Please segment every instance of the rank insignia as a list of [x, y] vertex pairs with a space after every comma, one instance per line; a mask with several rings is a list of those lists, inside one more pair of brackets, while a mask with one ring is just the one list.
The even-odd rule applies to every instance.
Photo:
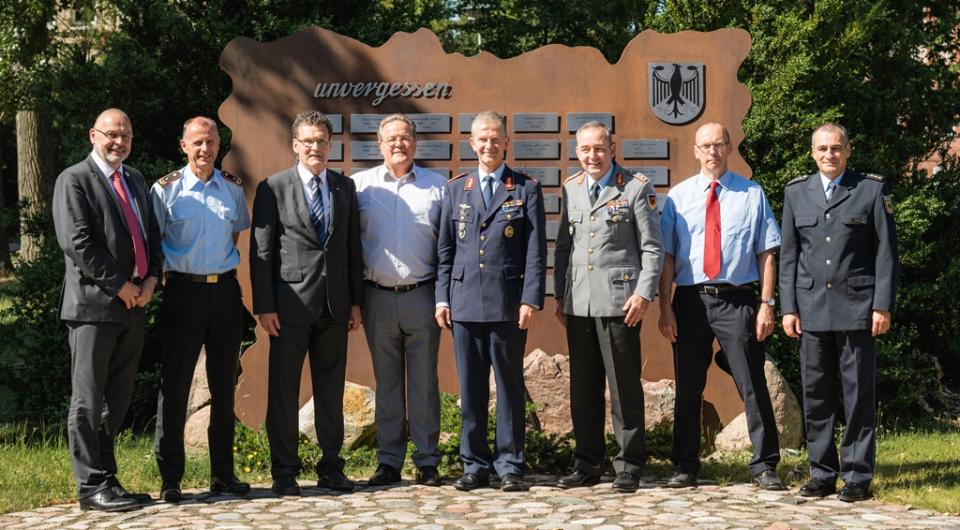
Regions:
[[504, 231], [504, 235], [508, 238], [512, 238], [514, 234], [514, 230], [513, 226], [507, 226]]
[[882, 196], [882, 200], [885, 210], [889, 214], [893, 214], [893, 210], [894, 210], [893, 206], [892, 197], [889, 195]]
[[647, 197], [647, 204], [649, 208], [653, 210], [657, 209], [657, 198], [656, 194], [648, 194]]

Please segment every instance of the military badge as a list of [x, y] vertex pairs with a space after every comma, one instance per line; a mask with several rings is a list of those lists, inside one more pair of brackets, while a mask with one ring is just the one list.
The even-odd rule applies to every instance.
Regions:
[[648, 102], [652, 111], [661, 121], [673, 125], [683, 125], [696, 119], [702, 112], [705, 106], [704, 63], [674, 63], [670, 62], [660, 63], [650, 62], [648, 66]]
[[892, 197], [889, 195], [883, 195], [882, 200], [885, 210], [889, 214], [893, 214], [893, 210], [894, 210], [893, 206]]
[[462, 222], [458, 222], [458, 236], [461, 240], [465, 238], [466, 227], [466, 223]]
[[647, 197], [647, 204], [649, 208], [653, 210], [657, 209], [657, 198], [656, 194], [648, 194]]
[[504, 231], [504, 235], [508, 238], [512, 238], [514, 234], [514, 230], [513, 226], [507, 226]]
[[522, 207], [523, 203], [522, 199], [515, 199], [517, 200], [505, 201], [501, 206], [501, 211], [508, 213], [516, 212]]

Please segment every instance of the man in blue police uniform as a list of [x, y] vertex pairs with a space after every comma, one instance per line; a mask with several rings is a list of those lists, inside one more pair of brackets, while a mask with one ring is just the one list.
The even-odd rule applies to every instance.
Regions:
[[[460, 450], [465, 472], [454, 484], [457, 489], [465, 491], [488, 486], [491, 468], [498, 474], [503, 491], [519, 491], [527, 488], [523, 479], [526, 469], [524, 450], [525, 422], [525, 396], [522, 366], [527, 331], [535, 312], [542, 308], [545, 289], [545, 219], [542, 207], [542, 192], [538, 182], [507, 167], [502, 159], [510, 143], [502, 116], [493, 112], [481, 112], [474, 118], [469, 141], [479, 160], [479, 170], [449, 180], [442, 210], [438, 243], [438, 269], [436, 291], [436, 320], [442, 328], [452, 328], [461, 394], [462, 431]], [[492, 454], [487, 441], [487, 410], [489, 395], [489, 376], [491, 364], [497, 386], [496, 447]]]
[[162, 480], [161, 499], [174, 503], [182, 499], [180, 484], [184, 473], [184, 428], [189, 391], [201, 348], [205, 347], [207, 377], [211, 398], [208, 438], [211, 467], [211, 493], [246, 494], [251, 487], [235, 478], [233, 466], [234, 398], [243, 322], [243, 310], [236, 270], [240, 260], [236, 242], [239, 232], [250, 227], [250, 222], [241, 180], [215, 168], [220, 142], [217, 123], [208, 117], [198, 116], [185, 121], [180, 146], [188, 161], [186, 166], [159, 179], [151, 189], [153, 208], [163, 239], [165, 287], [160, 313], [161, 381], [158, 402], [155, 452]]
[[[699, 128], [695, 136], [694, 154], [701, 166], [700, 172], [672, 188], [664, 205], [661, 222], [666, 254], [660, 284], [660, 331], [674, 346], [674, 366], [676, 386], [675, 419], [672, 455], [675, 471], [666, 485], [670, 488], [695, 486], [700, 467], [699, 458], [702, 398], [715, 337], [719, 343], [744, 404], [753, 455], [748, 465], [758, 486], [767, 490], [783, 490], [784, 486], [775, 471], [780, 458], [775, 420], [764, 374], [765, 357], [761, 342], [772, 333], [774, 325], [775, 251], [780, 243], [779, 229], [761, 186], [728, 170], [727, 163], [732, 147], [727, 129], [718, 123], [708, 123]], [[758, 307], [752, 284], [759, 279], [762, 302]], [[677, 284], [671, 305], [671, 286]]]
[[402, 113], [385, 116], [378, 128], [378, 143], [385, 164], [351, 175], [357, 188], [366, 289], [363, 307], [364, 328], [376, 380], [377, 469], [367, 483], [376, 486], [401, 482], [400, 472], [407, 450], [407, 429], [415, 447], [412, 459], [417, 468], [416, 482], [431, 486], [441, 486], [437, 465], [441, 459], [438, 449], [440, 426], [439, 384], [437, 370], [438, 351], [441, 331], [430, 310], [435, 307], [436, 247], [446, 178], [414, 163], [417, 141], [415, 123]]
[[570, 405], [576, 443], [574, 472], [559, 480], [559, 486], [565, 488], [587, 486], [599, 483], [606, 447], [604, 435], [605, 388], [609, 383], [614, 434], [620, 449], [612, 461], [616, 475], [612, 488], [623, 493], [638, 490], [640, 472], [646, 461], [644, 437], [644, 398], [641, 380], [640, 322], [656, 296], [662, 260], [662, 245], [654, 184], [641, 174], [634, 175], [614, 162], [615, 146], [608, 128], [600, 122], [588, 122], [577, 130], [577, 156], [584, 170], [566, 180], [563, 187], [563, 207], [556, 247], [555, 273], [556, 315], [566, 329], [570, 367]]
[[[868, 499], [875, 466], [876, 393], [875, 384], [876, 361], [875, 337], [888, 332], [894, 305], [898, 260], [892, 201], [882, 176], [848, 171], [845, 166], [851, 152], [848, 132], [840, 125], [829, 123], [819, 126], [812, 135], [812, 155], [820, 172], [794, 179], [787, 184], [784, 197], [780, 289], [785, 333], [800, 340], [804, 414], [811, 478], [799, 491], [803, 497], [822, 497], [835, 492], [838, 475], [845, 483], [837, 498], [849, 502]], [[841, 383], [845, 425], [839, 460], [834, 442], [838, 370]]]

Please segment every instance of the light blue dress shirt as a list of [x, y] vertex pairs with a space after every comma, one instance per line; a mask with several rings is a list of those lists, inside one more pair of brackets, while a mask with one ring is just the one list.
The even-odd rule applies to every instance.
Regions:
[[844, 175], [846, 171], [842, 171], [835, 179], [830, 179], [821, 173], [818, 172], [825, 194], [828, 187], [830, 183], [834, 183], [834, 191], [835, 191]]
[[164, 270], [201, 275], [224, 273], [236, 268], [240, 262], [239, 253], [233, 240], [233, 234], [250, 227], [250, 219], [242, 187], [224, 179], [220, 171], [215, 169], [213, 174], [207, 182], [200, 180], [187, 166], [181, 170], [181, 178], [164, 187], [158, 182], [153, 185], [151, 192], [155, 215], [160, 228], [164, 255]]
[[704, 237], [707, 194], [710, 190], [710, 178], [702, 174], [688, 178], [670, 190], [662, 211], [661, 224], [665, 252], [675, 257], [675, 282], [679, 287], [703, 283], [723, 283], [743, 285], [759, 280], [758, 254], [779, 247], [781, 241], [780, 230], [761, 186], [728, 170], [719, 180], [718, 193], [721, 221], [721, 269], [719, 275], [711, 281], [703, 272]]
[[614, 166], [611, 162], [611, 167], [598, 181], [594, 181], [593, 177], [584, 171], [588, 181], [588, 185], [587, 189], [589, 194], [591, 188], [595, 182], [599, 182], [599, 187], [597, 192], [598, 196], [602, 193], [604, 188], [608, 186], [613, 173]]
[[495, 194], [501, 183], [502, 176], [505, 168], [505, 166], [502, 162], [492, 173], [487, 174], [483, 173], [478, 167], [479, 182], [478, 183], [481, 188], [485, 185], [485, 177], [491, 174], [494, 178], [492, 182], [491, 197]]

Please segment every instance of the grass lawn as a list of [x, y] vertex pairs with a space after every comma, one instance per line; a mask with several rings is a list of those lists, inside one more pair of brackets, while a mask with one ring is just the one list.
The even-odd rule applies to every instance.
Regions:
[[[898, 432], [881, 430], [878, 442], [878, 470], [873, 485], [874, 495], [881, 501], [951, 513], [960, 513], [960, 425], [941, 424], [934, 427], [905, 429]], [[52, 433], [18, 424], [0, 425], [0, 514], [74, 501], [75, 495], [66, 440], [60, 432]], [[121, 481], [130, 490], [158, 493], [160, 482], [153, 454], [151, 434], [135, 435], [125, 432], [118, 441], [117, 448]], [[730, 455], [721, 459], [706, 461], [700, 476], [724, 483], [749, 482], [751, 477], [745, 466], [747, 455]], [[792, 488], [798, 488], [807, 478], [806, 453], [785, 454], [778, 471]], [[204, 488], [208, 486], [209, 468], [206, 454], [188, 457], [183, 488]], [[348, 459], [347, 474], [355, 478], [366, 478], [374, 470], [375, 464], [368, 449], [360, 458]], [[270, 484], [269, 472], [244, 473], [238, 465], [238, 476], [243, 480], [257, 484]], [[671, 470], [668, 462], [653, 461], [648, 472], [656, 476], [667, 476]], [[312, 473], [300, 477], [306, 480], [315, 478]]]

